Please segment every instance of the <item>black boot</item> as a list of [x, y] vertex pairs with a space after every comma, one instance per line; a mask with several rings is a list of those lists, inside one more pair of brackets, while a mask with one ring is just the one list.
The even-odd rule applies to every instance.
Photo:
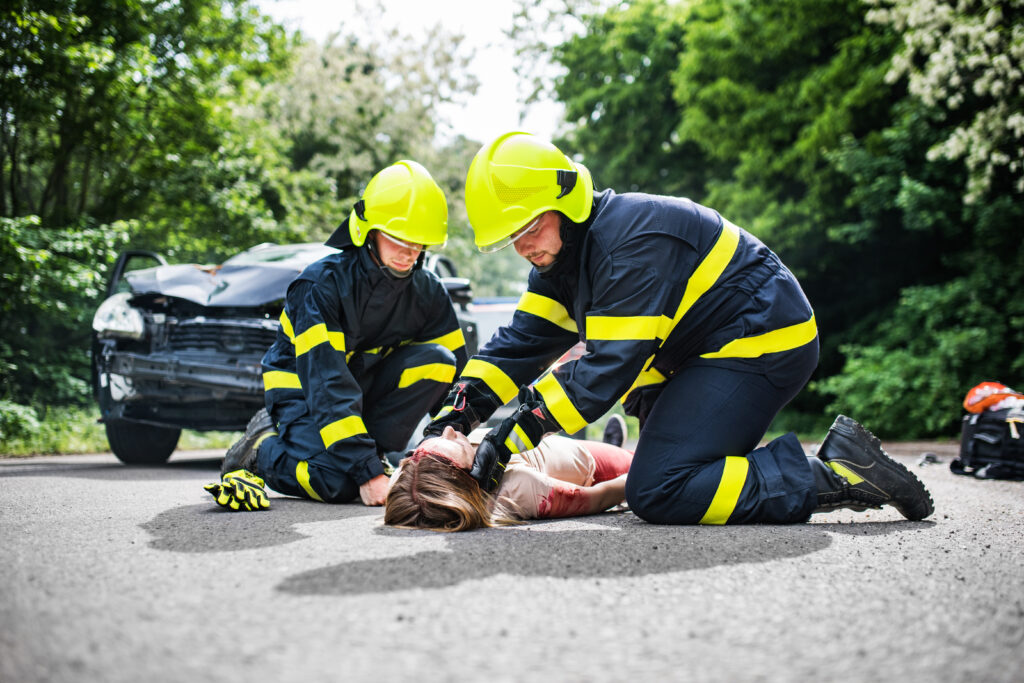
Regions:
[[229, 448], [222, 463], [221, 470], [221, 475], [241, 469], [245, 469], [254, 474], [258, 474], [255, 469], [258, 447], [264, 436], [273, 435], [275, 426], [266, 409], [262, 408], [252, 417], [247, 426], [244, 435]]
[[880, 441], [861, 425], [847, 416], [840, 415], [836, 419], [817, 454], [824, 467], [812, 466], [818, 486], [818, 504], [814, 512], [825, 512], [841, 508], [863, 510], [869, 507], [880, 508], [884, 504], [894, 505], [907, 519], [918, 521], [933, 513], [934, 507], [930, 494], [921, 482], [901, 464], [889, 457], [881, 447]]

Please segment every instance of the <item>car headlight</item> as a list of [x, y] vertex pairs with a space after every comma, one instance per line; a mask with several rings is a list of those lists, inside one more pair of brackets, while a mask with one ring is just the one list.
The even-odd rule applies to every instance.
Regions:
[[144, 333], [144, 321], [140, 311], [130, 306], [128, 302], [131, 297], [130, 293], [118, 293], [105, 300], [99, 307], [94, 316], [92, 325], [94, 330], [102, 336], [141, 339]]

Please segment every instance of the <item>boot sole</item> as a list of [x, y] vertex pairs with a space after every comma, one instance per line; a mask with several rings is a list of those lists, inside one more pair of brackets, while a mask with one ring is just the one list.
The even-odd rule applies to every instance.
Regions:
[[[903, 516], [912, 521], [919, 521], [934, 513], [934, 504], [929, 492], [922, 482], [905, 466], [894, 459], [882, 448], [880, 440], [868, 430], [851, 418], [839, 414], [831, 428], [841, 434], [856, 441], [861, 437], [882, 457], [877, 459], [877, 463], [897, 476], [909, 480], [917, 490], [918, 495], [916, 500], [912, 502], [908, 509], [894, 501], [890, 502]], [[820, 458], [824, 461], [829, 462], [824, 458]]]
[[221, 468], [221, 475], [240, 469], [246, 469], [255, 474], [254, 467], [254, 457], [250, 457], [249, 451], [262, 434], [274, 428], [264, 408], [252, 417], [248, 424], [244, 435], [229, 448], [225, 455]]

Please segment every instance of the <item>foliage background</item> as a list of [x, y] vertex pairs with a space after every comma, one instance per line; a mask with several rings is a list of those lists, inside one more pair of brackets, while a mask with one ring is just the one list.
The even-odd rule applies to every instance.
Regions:
[[[555, 97], [567, 112], [556, 143], [590, 167], [599, 187], [685, 195], [707, 204], [765, 240], [798, 275], [816, 309], [822, 340], [822, 360], [809, 388], [778, 418], [776, 427], [822, 430], [836, 411], [852, 414], [886, 438], [955, 437], [966, 389], [985, 379], [1020, 387], [1024, 368], [1024, 239], [1024, 0], [780, 0], [770, 3], [723, 0], [604, 2], [589, 0], [522, 0], [511, 35], [519, 47], [519, 69], [533, 96]], [[438, 107], [476, 89], [463, 39], [439, 25], [408, 37], [380, 27], [379, 8], [368, 4], [322, 44], [286, 31], [244, 0], [51, 0], [6, 3], [0, 11], [0, 263], [0, 441], [8, 445], [42, 433], [57, 415], [90, 410], [89, 327], [109, 267], [122, 247], [155, 249], [174, 261], [216, 262], [255, 243], [319, 240], [331, 232], [375, 170], [399, 158], [416, 158], [430, 168], [449, 197], [452, 236], [448, 249], [480, 295], [516, 295], [526, 272], [513, 253], [475, 256], [462, 198], [464, 173], [481, 140], [437, 138]]]

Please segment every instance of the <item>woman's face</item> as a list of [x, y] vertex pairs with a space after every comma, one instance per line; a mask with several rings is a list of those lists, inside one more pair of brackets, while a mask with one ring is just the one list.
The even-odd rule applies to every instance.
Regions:
[[449, 458], [462, 468], [467, 469], [471, 468], [474, 460], [476, 449], [463, 434], [448, 426], [444, 430], [440, 436], [427, 439], [422, 442], [419, 447], [445, 456]]

